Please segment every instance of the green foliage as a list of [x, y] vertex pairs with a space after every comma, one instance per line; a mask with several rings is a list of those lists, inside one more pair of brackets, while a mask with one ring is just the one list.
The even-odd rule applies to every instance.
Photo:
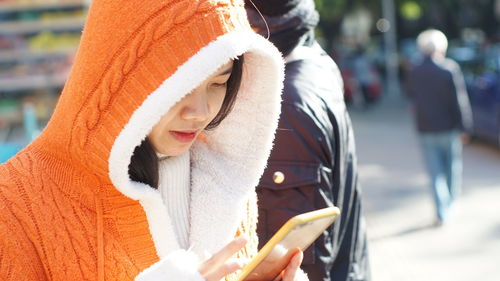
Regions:
[[316, 7], [319, 12], [322, 21], [330, 22], [333, 21], [341, 19], [346, 9], [348, 0], [315, 0]]
[[400, 9], [399, 10], [402, 17], [409, 20], [415, 20], [419, 19], [422, 15], [422, 9], [420, 5], [415, 1], [406, 1], [400, 5]]
[[316, 7], [320, 14], [321, 20], [324, 22], [339, 22], [345, 15], [347, 13], [357, 8], [361, 7], [369, 9], [375, 11], [375, 12], [379, 10], [381, 4], [381, 0], [315, 0]]

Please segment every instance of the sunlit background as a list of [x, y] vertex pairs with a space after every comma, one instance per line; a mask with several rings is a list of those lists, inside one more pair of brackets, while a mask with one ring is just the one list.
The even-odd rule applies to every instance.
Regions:
[[[353, 122], [356, 138], [360, 176], [364, 193], [363, 197], [369, 233], [371, 268], [374, 281], [452, 280], [457, 281], [484, 280], [500, 280], [500, 166], [500, 1], [490, 0], [480, 1], [458, 0], [428, 1], [382, 0], [365, 1], [317, 0], [317, 5], [322, 17], [317, 33], [323, 45], [339, 65], [345, 82], [345, 96]], [[420, 56], [414, 39], [422, 30], [434, 28], [444, 31], [449, 41], [448, 56], [459, 63], [463, 71], [473, 112], [474, 126], [469, 133], [474, 140], [464, 146], [464, 181], [463, 192], [449, 222], [440, 228], [433, 227], [435, 213], [430, 184], [423, 161], [410, 103], [404, 90], [404, 82], [409, 68]]]
[[[321, 44], [339, 65], [344, 81], [344, 96], [353, 120], [357, 145], [360, 177], [364, 192], [363, 197], [369, 233], [371, 266], [374, 281], [435, 280], [472, 281], [500, 281], [500, 107], [500, 0], [424, 0], [420, 1], [396, 0], [315, 0], [322, 19], [315, 33]], [[89, 1], [74, 0], [0, 0], [0, 163], [4, 162], [37, 136], [50, 117], [69, 71], [79, 40]], [[428, 28], [436, 28], [444, 32], [450, 41], [448, 56], [458, 62], [463, 70], [473, 111], [474, 126], [470, 133], [474, 140], [464, 147], [464, 190], [450, 223], [440, 228], [432, 227], [434, 212], [429, 183], [425, 170], [410, 105], [403, 86], [408, 69], [419, 57], [415, 42], [418, 33]]]

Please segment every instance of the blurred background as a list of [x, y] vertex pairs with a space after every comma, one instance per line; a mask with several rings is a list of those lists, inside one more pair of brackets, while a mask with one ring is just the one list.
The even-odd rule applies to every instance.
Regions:
[[[364, 192], [365, 212], [369, 229], [370, 253], [374, 281], [435, 280], [468, 280], [500, 281], [500, 137], [500, 0], [315, 0], [322, 19], [316, 33], [321, 44], [339, 65], [344, 81], [345, 99], [353, 120], [357, 145], [360, 176]], [[43, 128], [50, 117], [69, 71], [77, 48], [89, 1], [77, 0], [0, 0], [0, 163], [4, 162], [32, 140]], [[464, 148], [464, 191], [450, 223], [440, 228], [432, 227], [434, 208], [409, 101], [402, 85], [408, 70], [419, 57], [415, 41], [416, 35], [428, 28], [435, 28], [444, 32], [449, 40], [448, 56], [459, 63], [464, 73], [473, 113], [474, 125], [469, 134], [474, 138]]]
[[0, 163], [5, 161], [32, 140], [44, 126], [50, 117], [70, 69], [73, 57], [78, 45], [86, 13], [88, 3], [81, 0], [0, 0]]

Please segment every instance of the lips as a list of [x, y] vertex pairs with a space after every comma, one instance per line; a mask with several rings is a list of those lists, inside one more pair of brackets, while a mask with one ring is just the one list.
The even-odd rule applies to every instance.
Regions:
[[169, 131], [172, 136], [177, 140], [181, 142], [189, 142], [193, 141], [197, 134], [197, 133], [196, 129], [195, 131]]

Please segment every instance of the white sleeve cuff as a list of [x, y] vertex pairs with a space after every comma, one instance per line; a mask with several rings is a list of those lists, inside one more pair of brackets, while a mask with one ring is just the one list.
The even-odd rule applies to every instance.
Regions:
[[199, 261], [197, 255], [192, 252], [184, 250], [177, 250], [166, 256], [143, 271], [136, 276], [135, 281], [161, 281], [165, 280], [192, 281], [205, 281], [204, 277], [198, 272]]

